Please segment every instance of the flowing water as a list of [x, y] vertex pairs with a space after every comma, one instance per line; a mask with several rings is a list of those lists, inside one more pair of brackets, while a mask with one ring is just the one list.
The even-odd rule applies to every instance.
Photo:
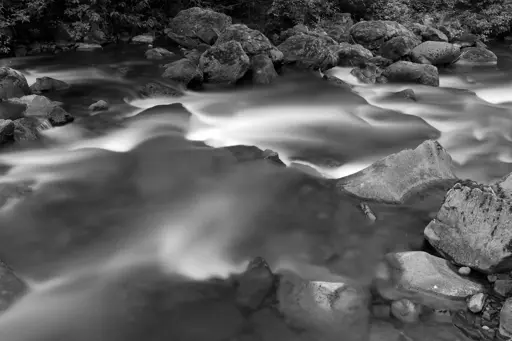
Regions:
[[[123, 295], [128, 282], [143, 285], [161, 281], [160, 275], [166, 278], [164, 283], [207, 280], [243, 270], [249, 257], [264, 255], [274, 268], [293, 268], [307, 278], [328, 279], [344, 274], [368, 284], [380, 257], [388, 251], [422, 249], [422, 230], [439, 207], [444, 192], [451, 184], [441, 185], [401, 206], [374, 204], [379, 221], [371, 226], [357, 208], [357, 200], [333, 193], [330, 180], [351, 174], [388, 154], [415, 147], [427, 139], [438, 139], [453, 157], [458, 176], [488, 183], [512, 172], [512, 53], [502, 46], [493, 47], [500, 61], [497, 67], [443, 70], [440, 88], [411, 85], [360, 85], [347, 69], [337, 68], [328, 72], [354, 85], [354, 94], [321, 80], [321, 74], [285, 74], [275, 85], [264, 87], [211, 88], [200, 92], [187, 91], [184, 97], [141, 98], [137, 86], [159, 79], [162, 69], [158, 62], [145, 61], [142, 46], [114, 46], [100, 52], [76, 52], [47, 57], [32, 57], [3, 60], [3, 64], [21, 70], [32, 84], [37, 77], [48, 76], [69, 82], [71, 89], [47, 95], [64, 103], [65, 108], [78, 118], [73, 124], [44, 131], [44, 138], [38, 144], [7, 150], [0, 154], [2, 198], [0, 212], [0, 257], [30, 284], [30, 292], [0, 317], [0, 340], [18, 341], [97, 340], [173, 340], [172, 333], [166, 329], [166, 315], [153, 312], [134, 323], [126, 316], [133, 308]], [[210, 149], [242, 144], [275, 150], [290, 168], [275, 168], [264, 162], [236, 163], [224, 149]], [[103, 98], [112, 104], [107, 112], [90, 113], [87, 106]], [[408, 88], [413, 89], [418, 101], [388, 97], [392, 93]]]

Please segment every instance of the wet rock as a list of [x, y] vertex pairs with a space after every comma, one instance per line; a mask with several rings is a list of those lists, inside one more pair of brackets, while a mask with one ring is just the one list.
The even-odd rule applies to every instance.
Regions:
[[471, 47], [469, 48], [463, 49], [462, 53], [459, 58], [455, 63], [455, 65], [469, 65], [473, 66], [484, 65], [497, 65], [498, 57], [491, 51], [485, 48], [477, 47]]
[[76, 47], [76, 49], [77, 51], [88, 52], [102, 49], [102, 47], [100, 44], [90, 43], [78, 43]]
[[66, 111], [61, 107], [60, 106], [56, 106], [48, 113], [47, 117], [51, 125], [55, 127], [65, 125], [74, 121], [74, 117]]
[[385, 68], [393, 64], [393, 61], [387, 58], [385, 58], [381, 56], [374, 56], [368, 60], [368, 63], [371, 63], [381, 68]]
[[400, 321], [404, 323], [415, 323], [419, 321], [419, 318], [422, 311], [421, 305], [414, 303], [407, 299], [399, 299], [401, 300], [394, 301], [391, 305], [391, 314]]
[[396, 101], [405, 101], [403, 100], [412, 101], [416, 101], [416, 95], [412, 89], [406, 89], [393, 93], [385, 98], [387, 99], [385, 100]]
[[6, 144], [14, 141], [14, 132], [15, 126], [12, 120], [8, 120], [0, 119], [0, 145]]
[[440, 30], [431, 26], [415, 23], [413, 25], [411, 30], [417, 35], [422, 38], [422, 41], [438, 41], [447, 42], [450, 40], [449, 39], [445, 33], [444, 33]]
[[278, 290], [278, 308], [290, 325], [318, 335], [320, 339], [333, 340], [339, 338], [339, 335], [344, 335], [344, 340], [350, 341], [355, 340], [364, 340], [368, 337], [369, 317], [368, 301], [369, 295], [365, 289], [349, 283], [322, 282], [306, 280], [291, 272], [284, 272], [280, 278]]
[[415, 37], [405, 36], [397, 36], [389, 40], [380, 47], [380, 53], [383, 57], [394, 61], [398, 60], [404, 56], [408, 55], [415, 47], [421, 44], [421, 41]]
[[347, 43], [342, 43], [338, 45], [334, 45], [330, 48], [338, 57], [338, 66], [358, 66], [362, 63], [368, 62], [373, 56], [372, 52], [361, 45], [355, 45]]
[[314, 36], [316, 36], [320, 35], [313, 31], [310, 31], [308, 27], [306, 25], [302, 24], [298, 24], [291, 28], [285, 30], [280, 33], [279, 38], [274, 42], [278, 45], [285, 41], [289, 38], [296, 35], [306, 34], [310, 34]]
[[398, 61], [385, 69], [382, 74], [389, 82], [398, 83], [414, 83], [432, 86], [439, 86], [439, 74], [438, 70], [435, 66], [418, 64], [406, 61]]
[[131, 43], [138, 44], [153, 44], [155, 40], [155, 36], [153, 34], [147, 33], [146, 34], [138, 35], [131, 38]]
[[355, 77], [361, 82], [365, 84], [375, 84], [382, 73], [382, 70], [375, 65], [373, 64], [368, 63], [363, 66], [355, 68], [351, 70], [351, 74]]
[[15, 97], [20, 97], [25, 95], [29, 95], [31, 92], [26, 79], [21, 73], [11, 68], [7, 67], [0, 67], [0, 99], [7, 99]]
[[433, 247], [446, 257], [463, 266], [467, 266], [485, 273], [492, 273], [512, 270], [511, 258], [512, 254], [512, 232], [509, 227], [511, 218], [512, 204], [507, 200], [501, 198], [488, 186], [480, 185], [471, 181], [464, 181], [456, 184], [446, 195], [444, 202], [435, 219], [431, 221], [424, 231], [425, 236]]
[[44, 96], [38, 95], [29, 95], [18, 98], [12, 99], [9, 101], [15, 103], [19, 105], [24, 105], [25, 109], [23, 113], [24, 116], [48, 116], [52, 111], [55, 107], [59, 107], [63, 104], [61, 102], [53, 101], [48, 98]]
[[339, 44], [328, 36], [315, 36], [302, 34], [300, 35], [296, 35], [289, 38], [278, 46], [278, 49], [284, 53], [284, 62], [289, 64], [292, 63], [297, 65], [302, 68], [311, 69], [317, 69], [326, 70], [338, 65], [338, 52], [336, 48]]
[[94, 103], [89, 106], [89, 110], [94, 111], [99, 111], [108, 110], [109, 106], [108, 102], [107, 102], [103, 100], [100, 100]]
[[460, 275], [467, 276], [471, 273], [471, 268], [467, 267], [460, 267], [458, 271]]
[[166, 33], [170, 39], [183, 46], [189, 48], [195, 48], [202, 44], [213, 45], [218, 38], [219, 34], [232, 24], [232, 18], [226, 15], [207, 9], [197, 7], [193, 7], [179, 12], [170, 22], [169, 28]]
[[225, 147], [236, 159], [239, 162], [243, 162], [266, 159], [273, 162], [279, 165], [285, 165], [279, 158], [279, 154], [271, 150], [262, 150], [254, 146], [237, 145], [233, 146]]
[[345, 82], [337, 77], [328, 75], [324, 75], [323, 78], [323, 79], [327, 81], [334, 86], [342, 88], [346, 90], [351, 90], [353, 86]]
[[503, 306], [500, 312], [499, 323], [499, 333], [504, 336], [508, 338], [512, 338], [512, 298], [508, 298], [503, 305]]
[[145, 53], [145, 57], [150, 60], [160, 60], [173, 57], [174, 53], [164, 48], [158, 47], [156, 48], [152, 48], [146, 51]]
[[257, 30], [252, 29], [243, 24], [235, 24], [226, 28], [221, 34], [215, 44], [216, 45], [223, 44], [232, 41], [236, 41], [240, 43], [244, 51], [250, 58], [260, 54], [265, 55], [272, 60], [273, 63], [283, 62], [282, 61], [284, 57], [282, 52], [277, 49], [270, 41], [267, 37]]
[[200, 51], [195, 49], [191, 49], [193, 50], [185, 51], [184, 53], [184, 57], [188, 59], [193, 63], [196, 65], [199, 65], [199, 61], [201, 56], [203, 52]]
[[512, 292], [512, 279], [499, 279], [494, 282], [493, 288], [496, 293], [504, 297], [508, 297], [511, 296]]
[[40, 78], [36, 78], [36, 82], [29, 87], [33, 93], [40, 94], [45, 92], [56, 91], [64, 90], [69, 88], [69, 86], [66, 82], [49, 77], [42, 77]]
[[435, 309], [445, 309], [454, 310], [467, 308], [466, 297], [485, 291], [484, 285], [459, 275], [452, 269], [446, 260], [430, 255], [425, 252], [418, 251], [414, 252], [404, 252], [387, 254], [384, 261], [380, 266], [377, 274], [376, 285], [379, 293], [385, 298], [391, 300], [408, 299], [413, 302]]
[[24, 117], [13, 121], [15, 126], [14, 135], [14, 139], [16, 142], [29, 141], [33, 141], [39, 139], [39, 132], [47, 129], [51, 127], [50, 123], [45, 119], [40, 118], [36, 117]]
[[5, 311], [28, 291], [27, 285], [19, 278], [16, 275], [9, 267], [2, 262], [0, 262], [0, 313]]
[[374, 221], [377, 219], [375, 215], [368, 204], [364, 202], [363, 201], [360, 205], [360, 207], [363, 212], [367, 217], [370, 221]]
[[200, 69], [197, 64], [194, 64], [190, 59], [184, 58], [166, 65], [166, 69], [162, 76], [164, 78], [172, 80], [191, 88], [197, 88], [201, 86], [203, 82], [203, 73]]
[[327, 34], [329, 36], [338, 42], [342, 43], [350, 41], [350, 29], [354, 24], [350, 13], [336, 13], [332, 18], [322, 21], [321, 27]]
[[484, 305], [486, 298], [486, 294], [484, 293], [478, 293], [478, 294], [471, 296], [471, 297], [468, 302], [468, 308], [471, 312], [476, 313], [478, 313], [482, 311], [484, 307]]
[[265, 260], [260, 257], [257, 257], [250, 262], [246, 270], [238, 279], [238, 285], [236, 295], [236, 300], [238, 305], [244, 308], [247, 308], [254, 311], [260, 307], [273, 288], [274, 284], [274, 276]]
[[402, 25], [394, 21], [383, 21], [380, 20], [376, 21], [362, 21], [357, 23], [350, 28], [350, 35], [353, 42], [361, 45], [374, 52], [378, 52], [383, 44], [395, 37], [401, 36], [408, 37], [412, 39], [416, 38], [413, 32], [410, 31]]
[[338, 180], [337, 186], [359, 197], [367, 199], [395, 203], [399, 203], [403, 201], [409, 192], [416, 188], [421, 187], [433, 182], [456, 178], [452, 169], [452, 161], [450, 156], [442, 147], [438, 142], [430, 140], [423, 143], [413, 150], [405, 150], [387, 157], [376, 162], [367, 168], [350, 176]]
[[250, 65], [250, 59], [244, 51], [240, 43], [235, 41], [230, 41], [225, 43], [219, 44], [212, 47], [201, 56], [199, 66], [203, 71], [205, 81], [213, 83], [229, 83], [231, 84], [242, 78], [249, 69]]
[[267, 55], [261, 54], [255, 56], [251, 58], [251, 62], [252, 78], [253, 84], [269, 84], [273, 82], [278, 76], [273, 63], [271, 59]]
[[459, 58], [460, 54], [460, 47], [451, 43], [436, 41], [426, 41], [415, 47], [411, 52], [411, 57], [412, 61], [418, 63], [422, 64], [443, 65], [450, 64]]
[[167, 96], [178, 97], [184, 95], [181, 91], [163, 84], [155, 82], [150, 82], [139, 88], [139, 91], [142, 96], [149, 97], [158, 97]]
[[452, 39], [452, 43], [456, 44], [462, 47], [463, 48], [476, 46], [478, 41], [479, 41], [479, 37], [477, 35], [470, 33], [466, 32], [462, 32], [464, 33], [458, 35]]

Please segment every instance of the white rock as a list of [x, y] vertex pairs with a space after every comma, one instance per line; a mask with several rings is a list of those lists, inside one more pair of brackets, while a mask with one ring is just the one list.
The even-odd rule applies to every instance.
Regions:
[[486, 296], [484, 293], [479, 293], [475, 295], [474, 295], [469, 299], [468, 306], [469, 310], [474, 313], [478, 313], [478, 312], [482, 311], [485, 302]]

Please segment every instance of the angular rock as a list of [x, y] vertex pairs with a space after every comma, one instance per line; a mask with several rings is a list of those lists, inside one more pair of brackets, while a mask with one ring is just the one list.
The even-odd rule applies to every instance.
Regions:
[[109, 106], [109, 105], [106, 101], [102, 100], [100, 100], [94, 103], [89, 106], [89, 110], [94, 111], [99, 111], [108, 110]]
[[418, 322], [422, 309], [421, 305], [415, 303], [407, 299], [399, 299], [401, 300], [394, 301], [391, 305], [391, 314], [400, 321], [404, 323], [414, 323]]
[[236, 301], [239, 306], [253, 310], [258, 309], [271, 291], [274, 285], [274, 276], [265, 260], [260, 257], [257, 257], [250, 262], [245, 272], [240, 277], [238, 280], [238, 285], [236, 295]]
[[504, 336], [508, 338], [512, 338], [512, 298], [508, 298], [503, 305], [503, 306], [500, 312], [499, 325], [499, 333]]
[[400, 83], [414, 83], [432, 86], [439, 86], [439, 74], [438, 70], [435, 66], [431, 65], [418, 64], [406, 61], [398, 61], [385, 69], [382, 74], [389, 82]]
[[15, 126], [12, 120], [8, 120], [0, 119], [0, 145], [15, 141], [14, 140], [14, 132]]
[[404, 89], [404, 90], [396, 92], [391, 94], [385, 98], [386, 100], [395, 101], [405, 101], [403, 100], [410, 101], [416, 101], [416, 95], [412, 89]]
[[465, 32], [463, 32], [455, 37], [452, 41], [452, 43], [456, 44], [462, 47], [463, 48], [476, 46], [478, 41], [479, 41], [479, 37], [476, 35], [471, 33]]
[[341, 43], [338, 45], [334, 45], [330, 48], [338, 57], [338, 66], [359, 66], [360, 64], [368, 62], [373, 56], [372, 52], [361, 45], [355, 45], [347, 43]]
[[459, 58], [460, 54], [460, 47], [451, 43], [436, 41], [426, 41], [415, 47], [411, 52], [411, 57], [412, 61], [418, 63], [422, 64], [443, 65], [452, 63]]
[[66, 111], [61, 107], [59, 106], [55, 106], [50, 113], [48, 113], [47, 117], [52, 126], [56, 127], [65, 125], [74, 121], [74, 117]]
[[410, 31], [405, 27], [397, 22], [393, 21], [378, 20], [376, 21], [362, 21], [357, 23], [350, 28], [350, 36], [354, 43], [359, 44], [374, 52], [378, 52], [383, 44], [395, 37], [402, 36], [408, 37], [412, 39], [416, 38], [413, 32]]
[[459, 58], [455, 63], [455, 65], [469, 65], [473, 66], [484, 65], [497, 65], [498, 58], [495, 53], [485, 48], [477, 47], [471, 47], [469, 48], [463, 49], [461, 54]]
[[43, 119], [38, 117], [27, 117], [23, 118], [17, 119], [13, 121], [15, 126], [14, 135], [14, 139], [16, 142], [27, 141], [33, 141], [39, 139], [39, 132], [47, 129], [51, 128], [51, 124], [49, 123], [47, 119]]
[[457, 179], [452, 169], [452, 160], [450, 156], [437, 141], [427, 140], [413, 150], [405, 150], [387, 157], [376, 162], [367, 168], [350, 176], [338, 180], [337, 187], [349, 192], [361, 198], [392, 203], [401, 203], [413, 189], [425, 186], [433, 182], [451, 179]]
[[267, 56], [271, 59], [273, 63], [281, 62], [283, 59], [283, 53], [276, 48], [265, 35], [263, 35], [260, 31], [252, 29], [243, 24], [235, 24], [226, 28], [221, 34], [215, 44], [216, 45], [222, 44], [231, 41], [236, 41], [240, 43], [243, 49], [248, 56], [251, 57], [262, 54]]
[[153, 34], [147, 33], [146, 34], [138, 35], [131, 38], [131, 43], [138, 44], [153, 44], [155, 40], [155, 36]]
[[202, 44], [213, 45], [217, 39], [220, 33], [232, 24], [232, 19], [227, 15], [210, 10], [197, 7], [193, 7], [179, 12], [171, 21], [167, 34], [170, 39], [183, 46], [189, 48], [195, 48]]
[[197, 64], [194, 64], [190, 59], [184, 58], [166, 65], [166, 69], [162, 76], [164, 78], [172, 80], [183, 84], [188, 87], [193, 88], [197, 88], [201, 86], [203, 82], [203, 73], [200, 69]]
[[432, 246], [447, 258], [462, 266], [466, 266], [488, 274], [492, 273], [512, 270], [512, 232], [510, 225], [512, 218], [512, 202], [503, 199], [488, 186], [483, 186], [471, 181], [464, 181], [456, 184], [446, 195], [444, 202], [435, 219], [431, 221], [424, 231], [425, 236]]
[[36, 82], [32, 85], [30, 87], [31, 91], [38, 94], [46, 92], [64, 90], [69, 88], [69, 84], [66, 83], [66, 82], [49, 77], [43, 77], [39, 78], [36, 78]]
[[377, 56], [370, 58], [367, 63], [371, 63], [381, 68], [385, 68], [393, 64], [393, 61], [387, 58], [385, 58], [381, 56]]
[[460, 275], [452, 269], [446, 260], [430, 255], [423, 251], [394, 253], [386, 255], [384, 262], [380, 265], [377, 275], [376, 284], [378, 292], [385, 298], [391, 300], [408, 299], [413, 302], [421, 304], [434, 309], [447, 309], [451, 310], [466, 309], [466, 297], [485, 291], [485, 286]]
[[160, 60], [173, 57], [174, 53], [164, 48], [158, 47], [157, 48], [153, 48], [146, 51], [145, 53], [145, 57], [150, 60]]
[[380, 47], [380, 53], [382, 57], [395, 61], [407, 55], [417, 46], [421, 44], [420, 40], [414, 37], [404, 36], [397, 36], [389, 40]]
[[326, 70], [338, 65], [339, 58], [337, 49], [338, 43], [331, 38], [326, 36], [315, 36], [302, 34], [292, 36], [278, 46], [278, 49], [284, 53], [284, 63], [293, 63], [301, 67], [311, 69], [317, 69]]
[[468, 308], [471, 312], [476, 313], [482, 312], [486, 298], [486, 294], [482, 293], [478, 293], [478, 294], [471, 296], [471, 297], [468, 302]]
[[415, 23], [412, 27], [412, 32], [413, 32], [417, 35], [422, 38], [423, 41], [438, 41], [446, 42], [450, 41], [446, 34], [442, 32], [442, 31], [431, 26]]
[[7, 99], [15, 97], [21, 97], [25, 95], [29, 95], [31, 92], [26, 79], [21, 73], [11, 68], [7, 67], [0, 67], [0, 99]]
[[205, 81], [213, 83], [233, 83], [242, 78], [249, 69], [250, 65], [250, 59], [244, 51], [240, 43], [235, 41], [230, 41], [225, 43], [213, 46], [201, 56], [199, 66], [203, 71]]
[[195, 49], [193, 49], [184, 52], [184, 57], [188, 59], [193, 63], [198, 66], [200, 58], [203, 52], [200, 51]]
[[253, 84], [269, 84], [273, 82], [278, 76], [278, 75], [275, 69], [272, 60], [268, 56], [264, 54], [260, 54], [255, 56], [251, 58], [251, 62], [252, 78]]
[[357, 340], [366, 340], [369, 326], [369, 311], [368, 306], [369, 294], [365, 289], [349, 283], [321, 282], [306, 280], [291, 272], [285, 272], [280, 278], [278, 290], [278, 308], [290, 325], [320, 335], [324, 335], [325, 339], [329, 340], [335, 336], [344, 335], [344, 340], [350, 341]]

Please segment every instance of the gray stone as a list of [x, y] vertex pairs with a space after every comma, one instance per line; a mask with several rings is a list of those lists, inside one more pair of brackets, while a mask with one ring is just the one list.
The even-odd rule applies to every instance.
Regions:
[[272, 60], [267, 55], [261, 54], [253, 57], [251, 59], [252, 78], [253, 84], [271, 84], [278, 76], [273, 64]]
[[243, 49], [240, 43], [235, 41], [231, 41], [213, 46], [201, 55], [199, 66], [203, 71], [205, 81], [213, 83], [234, 83], [245, 75], [250, 66], [250, 59]]
[[471, 268], [467, 267], [460, 267], [458, 271], [460, 275], [466, 276], [470, 274], [471, 272]]
[[76, 49], [77, 51], [88, 52], [102, 49], [102, 46], [98, 44], [92, 43], [78, 43]]
[[404, 26], [394, 21], [377, 20], [375, 21], [362, 21], [357, 23], [350, 28], [350, 36], [354, 43], [359, 44], [372, 51], [378, 52], [383, 44], [395, 37], [402, 36], [409, 37], [414, 39], [416, 36]]
[[493, 288], [495, 292], [504, 297], [509, 297], [512, 292], [512, 279], [497, 279], [494, 283]]
[[153, 44], [155, 40], [155, 36], [153, 34], [147, 33], [145, 34], [134, 36], [131, 40], [131, 42], [135, 44]]
[[423, 41], [439, 41], [448, 42], [449, 40], [446, 34], [444, 33], [440, 30], [430, 26], [417, 23], [415, 23], [412, 27], [412, 31], [417, 35], [422, 38]]
[[74, 121], [74, 117], [66, 111], [61, 107], [60, 106], [56, 106], [48, 113], [47, 117], [52, 126], [56, 127], [65, 125]]
[[499, 326], [499, 330], [500, 334], [509, 338], [512, 338], [512, 298], [508, 298], [503, 305], [503, 306], [500, 312]]
[[462, 53], [455, 63], [455, 65], [485, 66], [486, 65], [496, 65], [498, 61], [498, 58], [495, 53], [485, 48], [479, 47], [471, 47], [469, 48], [463, 49]]
[[12, 120], [8, 120], [0, 119], [0, 145], [14, 141], [14, 132], [15, 126]]
[[189, 59], [184, 58], [166, 65], [166, 69], [162, 75], [163, 78], [169, 79], [175, 81], [184, 85], [192, 88], [196, 88], [202, 85], [203, 81], [203, 73], [198, 66], [198, 65]]
[[20, 73], [20, 72], [8, 67], [0, 67], [0, 99], [7, 99], [15, 97], [21, 97], [25, 95], [29, 95], [31, 92], [26, 79], [24, 75]]
[[250, 262], [245, 272], [240, 277], [238, 280], [238, 285], [236, 295], [236, 300], [239, 306], [253, 310], [259, 308], [272, 289], [274, 284], [274, 276], [265, 260], [259, 257], [257, 257]]
[[411, 58], [414, 62], [423, 64], [442, 65], [453, 63], [460, 55], [460, 46], [452, 44], [446, 42], [434, 41], [426, 41], [415, 47], [411, 52]]
[[104, 100], [100, 100], [90, 105], [89, 108], [92, 111], [101, 111], [106, 110], [109, 108], [109, 104], [105, 101]]
[[358, 44], [341, 43], [338, 45], [334, 45], [330, 47], [331, 51], [335, 52], [338, 57], [338, 66], [358, 66], [369, 61], [373, 57], [373, 53], [369, 50]]
[[389, 82], [398, 83], [412, 83], [433, 86], [439, 86], [439, 73], [437, 67], [431, 65], [419, 64], [406, 61], [399, 61], [392, 64], [385, 69], [382, 74]]
[[325, 70], [337, 66], [339, 62], [338, 49], [338, 42], [327, 36], [315, 36], [308, 34], [299, 34], [290, 37], [278, 46], [278, 48], [284, 55], [284, 63], [293, 63], [303, 68], [310, 69], [318, 69]]
[[392, 38], [382, 45], [380, 49], [380, 53], [382, 57], [395, 61], [407, 55], [417, 46], [421, 44], [421, 41], [415, 37], [403, 36], [398, 36], [393, 38]]

